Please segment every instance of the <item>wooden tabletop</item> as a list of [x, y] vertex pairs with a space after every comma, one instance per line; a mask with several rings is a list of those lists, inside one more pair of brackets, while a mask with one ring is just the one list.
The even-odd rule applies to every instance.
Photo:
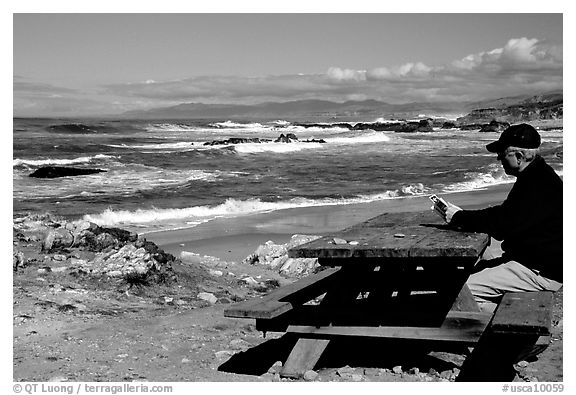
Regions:
[[289, 250], [289, 256], [293, 258], [431, 258], [474, 258], [478, 258], [490, 241], [487, 234], [463, 232], [452, 229], [436, 214], [431, 211], [412, 213], [386, 213], [373, 218], [367, 221], [325, 236], [320, 239], [299, 246]]

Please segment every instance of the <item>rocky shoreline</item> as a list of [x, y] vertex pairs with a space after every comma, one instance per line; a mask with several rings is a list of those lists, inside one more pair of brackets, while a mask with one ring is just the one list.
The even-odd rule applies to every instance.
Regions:
[[[259, 361], [243, 362], [241, 368], [235, 365], [250, 355], [249, 350], [268, 341], [279, 345], [286, 340], [278, 334], [269, 334], [265, 340], [255, 328], [252, 320], [226, 319], [222, 313], [228, 304], [265, 295], [272, 290], [318, 270], [316, 259], [292, 259], [287, 256], [287, 249], [314, 239], [319, 236], [294, 235], [288, 244], [265, 243], [241, 262], [230, 262], [185, 251], [178, 257], [168, 254], [141, 236], [118, 228], [106, 228], [84, 221], [71, 222], [46, 214], [15, 218], [13, 222], [13, 251], [14, 381], [287, 381], [279, 377], [282, 361], [273, 361], [260, 372], [257, 368]], [[382, 367], [350, 367], [335, 355], [330, 364], [306, 373], [304, 381], [454, 381], [464, 356], [458, 353], [432, 352], [424, 356], [414, 356], [405, 349], [401, 358], [379, 363]], [[555, 300], [552, 346], [535, 361], [517, 364], [517, 381], [562, 381], [562, 295], [560, 291]]]

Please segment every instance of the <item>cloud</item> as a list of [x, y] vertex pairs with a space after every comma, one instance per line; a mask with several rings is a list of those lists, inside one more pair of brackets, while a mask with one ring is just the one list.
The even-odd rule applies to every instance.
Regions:
[[359, 71], [348, 69], [343, 69], [336, 67], [330, 67], [326, 73], [327, 77], [334, 81], [349, 82], [351, 81], [354, 82], [366, 81], [366, 71]]
[[367, 72], [367, 77], [369, 80], [376, 81], [380, 80], [385, 81], [391, 81], [405, 79], [419, 79], [428, 77], [433, 70], [434, 69], [421, 62], [413, 63], [412, 62], [393, 68], [382, 67], [373, 69]]
[[417, 60], [400, 65], [383, 65], [364, 70], [355, 70], [334, 65], [322, 73], [312, 74], [265, 75], [248, 77], [228, 76], [201, 76], [171, 81], [151, 80], [126, 84], [112, 84], [99, 87], [97, 91], [76, 91], [51, 85], [28, 82], [20, 76], [14, 80], [15, 110], [19, 104], [24, 107], [27, 100], [33, 102], [49, 111], [51, 103], [60, 103], [71, 110], [84, 106], [89, 111], [104, 111], [110, 113], [195, 102], [211, 104], [220, 103], [252, 104], [270, 101], [285, 101], [303, 99], [320, 99], [336, 101], [374, 99], [392, 103], [404, 103], [414, 101], [466, 101], [533, 93], [562, 89], [563, 81], [563, 63], [562, 46], [555, 45], [532, 38], [512, 38], [501, 47], [468, 55], [456, 60], [447, 59], [445, 65], [431, 66]]
[[547, 44], [536, 39], [520, 38], [509, 40], [503, 48], [498, 48], [487, 52], [483, 52], [469, 55], [459, 60], [452, 62], [450, 66], [445, 68], [444, 72], [459, 72], [466, 75], [489, 75], [493, 76], [504, 75], [508, 75], [520, 72], [530, 72], [540, 75], [547, 73], [562, 74], [563, 63], [562, 48], [558, 46]]
[[395, 66], [383, 66], [365, 70], [356, 70], [332, 66], [323, 74], [303, 74], [251, 77], [219, 76], [204, 76], [175, 81], [108, 85], [106, 89], [108, 93], [128, 97], [136, 97], [169, 102], [194, 102], [217, 103], [231, 102], [252, 103], [273, 100], [292, 100], [306, 98], [313, 98], [333, 100], [345, 100], [350, 97], [366, 97], [392, 102], [404, 102], [410, 100], [450, 100], [451, 92], [461, 92], [464, 85], [469, 91], [466, 97], [481, 99], [479, 92], [494, 92], [491, 96], [518, 94], [546, 86], [556, 90], [562, 87], [562, 48], [544, 43], [536, 39], [518, 38], [509, 40], [503, 47], [469, 55], [440, 66], [433, 67], [417, 61]]
[[29, 94], [42, 96], [43, 95], [50, 95], [62, 93], [65, 94], [75, 93], [76, 91], [72, 89], [56, 86], [49, 84], [25, 81], [23, 77], [17, 76], [19, 77], [14, 77], [13, 87], [14, 93], [23, 94]]

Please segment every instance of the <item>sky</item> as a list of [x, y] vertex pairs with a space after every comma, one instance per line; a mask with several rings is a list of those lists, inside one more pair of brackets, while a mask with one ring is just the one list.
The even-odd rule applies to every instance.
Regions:
[[460, 13], [415, 14], [381, 13], [149, 13], [145, 14], [115, 13], [13, 13], [13, 116], [89, 116], [121, 114], [126, 111], [171, 106], [183, 103], [221, 103], [252, 104], [270, 101], [281, 102], [303, 99], [319, 99], [337, 101], [374, 99], [390, 103], [479, 100], [559, 90], [563, 85], [563, 15], [559, 13], [502, 14]]

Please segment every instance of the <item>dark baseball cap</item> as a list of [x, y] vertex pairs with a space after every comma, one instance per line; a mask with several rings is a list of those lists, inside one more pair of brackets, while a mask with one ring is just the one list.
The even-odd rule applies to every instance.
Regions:
[[528, 124], [520, 124], [511, 126], [502, 132], [498, 140], [487, 145], [486, 147], [489, 152], [497, 153], [505, 151], [510, 146], [521, 148], [526, 148], [531, 149], [540, 147], [541, 137], [534, 127]]

